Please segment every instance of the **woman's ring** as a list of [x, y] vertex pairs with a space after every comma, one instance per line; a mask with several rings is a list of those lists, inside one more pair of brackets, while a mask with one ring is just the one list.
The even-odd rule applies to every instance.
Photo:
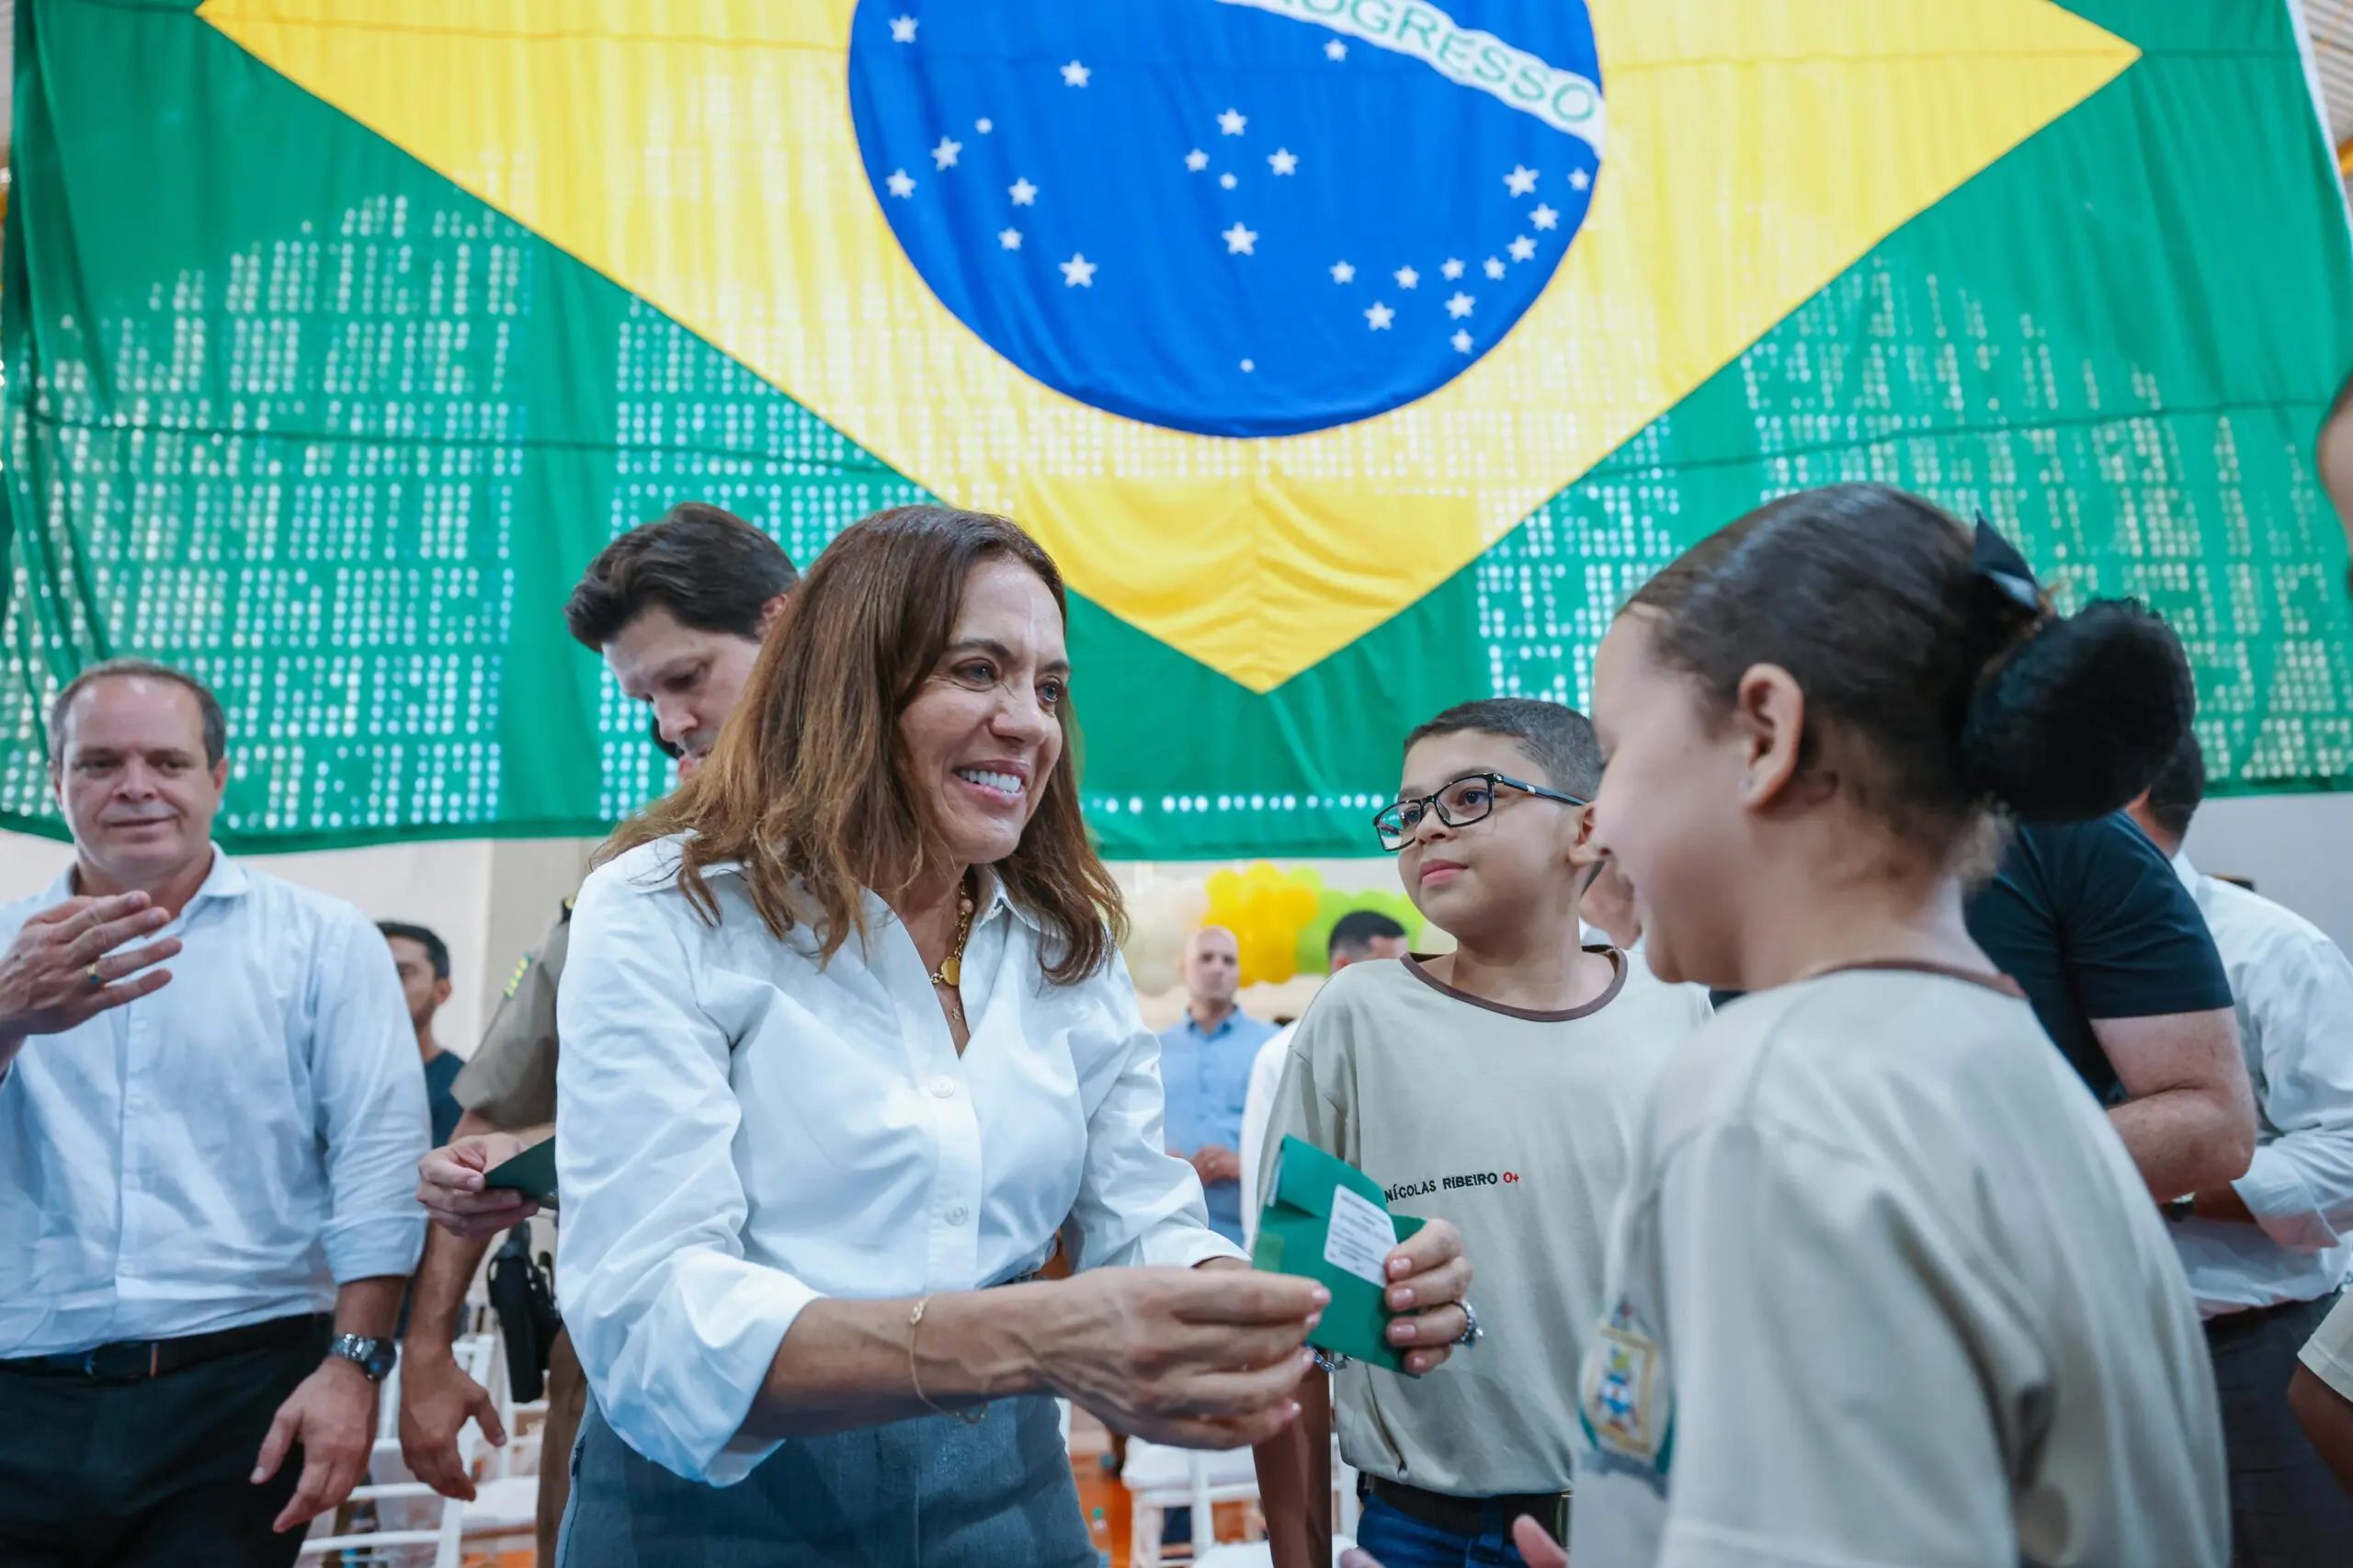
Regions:
[[87, 987], [92, 990], [101, 989], [107, 984], [101, 971], [102, 960], [91, 963], [85, 972], [85, 976]]

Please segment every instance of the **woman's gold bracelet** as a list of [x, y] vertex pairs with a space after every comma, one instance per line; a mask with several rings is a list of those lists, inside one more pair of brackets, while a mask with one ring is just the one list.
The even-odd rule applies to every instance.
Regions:
[[974, 1409], [949, 1410], [938, 1405], [921, 1388], [916, 1358], [916, 1338], [919, 1328], [932, 1297], [927, 1294], [915, 1304], [908, 1316], [907, 1357], [911, 1386], [918, 1402], [935, 1414], [952, 1416], [968, 1425], [977, 1425], [985, 1418], [987, 1407], [985, 1403]]

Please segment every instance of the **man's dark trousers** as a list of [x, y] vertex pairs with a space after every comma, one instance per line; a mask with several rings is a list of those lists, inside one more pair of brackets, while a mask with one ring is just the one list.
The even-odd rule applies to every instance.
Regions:
[[303, 1455], [296, 1446], [269, 1482], [255, 1486], [248, 1478], [277, 1410], [325, 1356], [332, 1331], [324, 1319], [282, 1342], [194, 1364], [155, 1378], [115, 1382], [0, 1368], [0, 1562], [14, 1568], [280, 1568], [294, 1562], [306, 1530], [299, 1527], [278, 1536], [269, 1528], [299, 1483]]
[[2208, 1319], [2206, 1332], [2215, 1372], [2225, 1437], [2233, 1521], [2234, 1568], [2353, 1568], [2353, 1499], [2342, 1490], [2293, 1417], [2286, 1400], [2299, 1351], [2336, 1301], [2335, 1293], [2314, 1301]]

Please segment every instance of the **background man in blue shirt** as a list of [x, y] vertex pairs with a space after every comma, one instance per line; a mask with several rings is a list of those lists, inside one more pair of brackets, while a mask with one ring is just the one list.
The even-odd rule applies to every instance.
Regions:
[[439, 1045], [432, 1021], [451, 994], [450, 960], [446, 942], [428, 927], [399, 922], [379, 922], [395, 964], [424, 1068], [433, 1144], [437, 1148], [449, 1142], [464, 1109], [452, 1094], [452, 1085], [465, 1065], [465, 1060]]
[[1211, 1226], [1239, 1244], [1242, 1237], [1239, 1149], [1248, 1080], [1257, 1048], [1276, 1032], [1274, 1026], [1242, 1014], [1233, 999], [1239, 984], [1238, 944], [1233, 931], [1212, 925], [1194, 933], [1186, 949], [1182, 973], [1189, 996], [1187, 1016], [1161, 1034], [1162, 1071], [1166, 1100], [1166, 1135], [1171, 1152], [1189, 1160], [1202, 1180]]

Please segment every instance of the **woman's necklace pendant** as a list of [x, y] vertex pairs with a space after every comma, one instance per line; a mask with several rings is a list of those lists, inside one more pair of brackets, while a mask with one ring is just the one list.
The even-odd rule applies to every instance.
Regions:
[[943, 960], [938, 971], [938, 982], [952, 988], [961, 983], [961, 955], [951, 954]]

